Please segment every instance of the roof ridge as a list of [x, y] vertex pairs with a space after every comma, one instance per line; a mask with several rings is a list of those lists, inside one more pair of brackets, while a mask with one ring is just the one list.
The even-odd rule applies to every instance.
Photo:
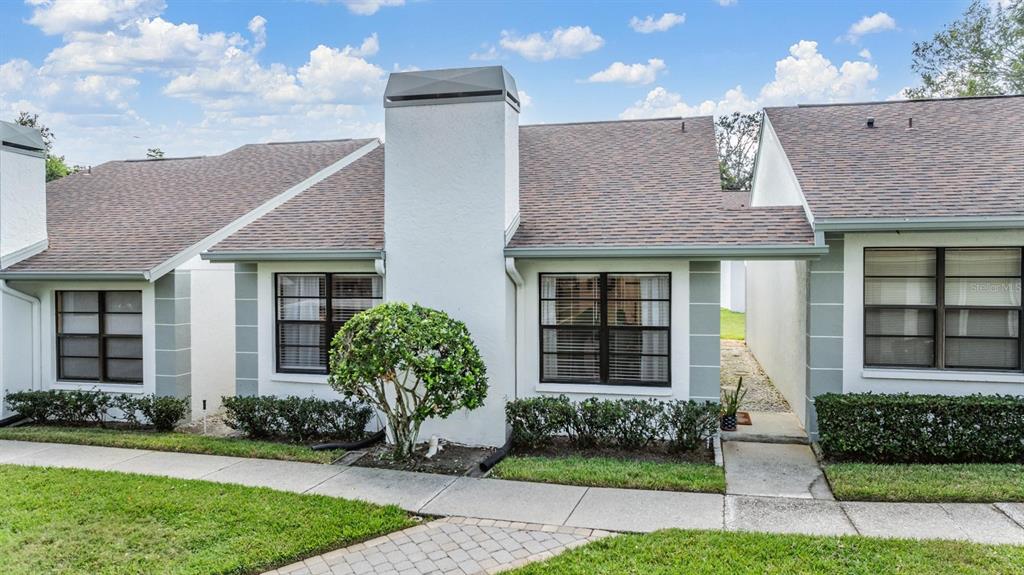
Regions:
[[710, 115], [702, 115], [700, 116], [690, 116], [686, 117], [680, 116], [676, 116], [653, 118], [620, 119], [616, 120], [599, 120], [571, 122], [563, 122], [520, 125], [520, 128], [545, 127], [558, 126], [597, 124], [629, 123], [648, 122], [665, 122], [670, 121], [675, 122], [685, 120], [708, 118], [714, 118]]
[[196, 156], [168, 157], [148, 158], [141, 158], [118, 160], [113, 160], [113, 162], [133, 163], [138, 162], [160, 162], [165, 161], [188, 160], [202, 159], [208, 157], [203, 155], [198, 155]]
[[912, 103], [943, 102], [997, 99], [1024, 98], [1024, 94], [1007, 94], [1001, 95], [959, 96], [946, 97], [913, 99], [871, 101], [849, 102], [824, 103], [799, 104], [791, 106], [775, 106], [765, 107], [765, 109], [786, 109], [809, 108], [844, 107], [875, 105], [907, 104]]

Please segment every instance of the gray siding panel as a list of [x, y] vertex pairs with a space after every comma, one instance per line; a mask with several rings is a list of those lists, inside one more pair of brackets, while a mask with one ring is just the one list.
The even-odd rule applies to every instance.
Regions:
[[257, 264], [240, 263], [235, 265], [236, 355], [236, 394], [240, 396], [258, 396], [258, 287]]
[[830, 234], [825, 237], [830, 250], [828, 256], [808, 262], [807, 351], [806, 382], [807, 388], [806, 401], [807, 431], [814, 436], [818, 434], [813, 398], [821, 394], [842, 392], [843, 347], [844, 255], [844, 243], [841, 236]]
[[[690, 293], [689, 310], [689, 338], [690, 362], [689, 369], [690, 385], [689, 396], [699, 400], [711, 399], [718, 402], [720, 383], [720, 261], [694, 261], [690, 263], [689, 288]], [[674, 369], [684, 368], [680, 366]]]
[[175, 270], [155, 281], [155, 316], [156, 350], [155, 365], [156, 369], [155, 392], [157, 396], [170, 396], [182, 398], [191, 395], [191, 272], [186, 270]]

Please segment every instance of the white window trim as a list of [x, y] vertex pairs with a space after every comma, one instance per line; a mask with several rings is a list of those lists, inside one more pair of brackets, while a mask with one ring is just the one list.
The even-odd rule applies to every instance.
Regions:
[[924, 370], [914, 369], [881, 369], [865, 368], [862, 372], [861, 376], [866, 379], [888, 379], [979, 383], [1003, 383], [1024, 384], [1024, 374], [1001, 372], [994, 372], [928, 369]]

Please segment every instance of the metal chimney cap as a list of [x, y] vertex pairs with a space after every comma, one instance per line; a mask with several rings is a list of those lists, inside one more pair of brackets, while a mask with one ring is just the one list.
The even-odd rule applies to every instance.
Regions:
[[46, 147], [40, 132], [36, 129], [10, 122], [4, 121], [0, 121], [0, 142], [5, 145], [10, 145], [14, 147], [26, 150], [41, 152], [45, 151]]
[[514, 79], [510, 73], [501, 66], [464, 68], [403, 72], [390, 73], [384, 97], [384, 108], [393, 107], [489, 101], [507, 101], [516, 111], [520, 111], [520, 102]]

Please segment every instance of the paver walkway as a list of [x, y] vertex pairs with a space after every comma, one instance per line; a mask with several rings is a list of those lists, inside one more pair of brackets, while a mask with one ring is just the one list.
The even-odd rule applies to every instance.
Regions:
[[319, 556], [268, 572], [264, 575], [307, 575], [330, 572], [335, 575], [360, 575], [372, 573], [376, 575], [473, 575], [481, 573], [494, 573], [518, 567], [530, 562], [547, 559], [563, 551], [611, 535], [606, 531], [458, 517], [451, 517], [437, 520]]
[[112, 448], [12, 441], [0, 441], [0, 464], [76, 467], [198, 479], [265, 487], [294, 492], [321, 494], [397, 505], [413, 513], [525, 523], [559, 527], [628, 532], [646, 532], [664, 528], [749, 530], [753, 531], [820, 534], [848, 533], [884, 537], [956, 539], [987, 543], [1024, 544], [1024, 503], [956, 504], [840, 502], [819, 499], [647, 491], [566, 486], [314, 464]]

